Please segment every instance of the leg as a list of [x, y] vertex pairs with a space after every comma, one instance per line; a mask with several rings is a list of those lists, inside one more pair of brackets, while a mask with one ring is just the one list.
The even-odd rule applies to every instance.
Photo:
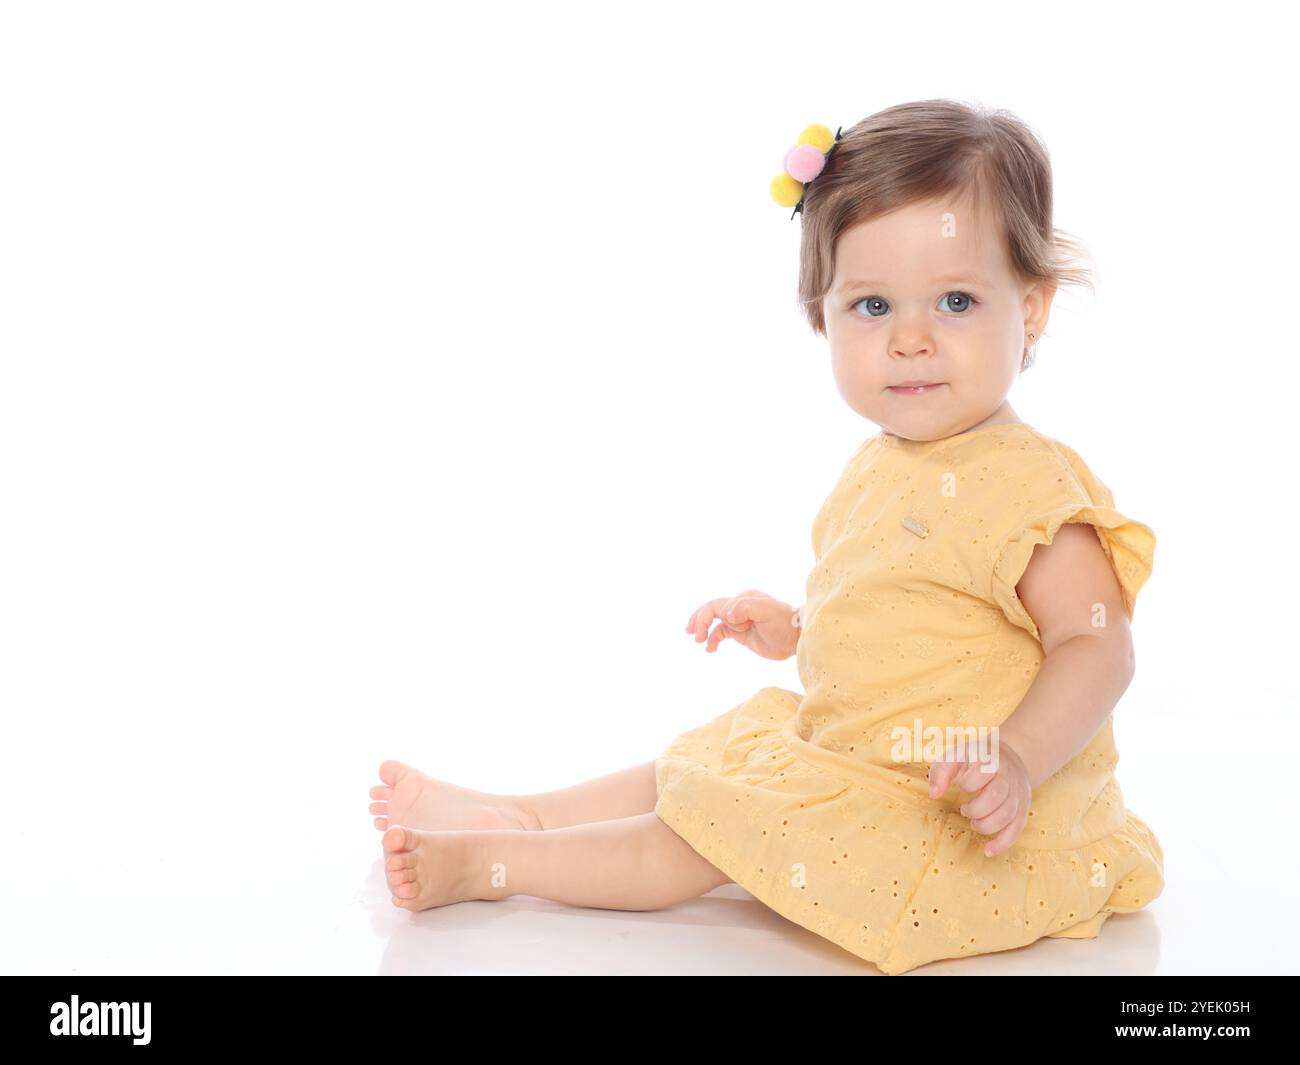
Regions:
[[701, 856], [652, 812], [544, 831], [514, 830], [427, 831], [395, 826], [384, 834], [385, 869], [394, 905], [414, 911], [472, 899], [499, 900], [521, 893], [578, 906], [625, 910], [655, 910], [698, 896], [731, 880]]
[[593, 822], [606, 821], [652, 812], [658, 800], [654, 760], [562, 789], [548, 792], [506, 797], [511, 803], [525, 812], [529, 819], [542, 829], [551, 830]]
[[657, 798], [654, 760], [565, 789], [521, 796], [493, 794], [466, 789], [428, 776], [401, 762], [390, 760], [381, 764], [379, 775], [384, 784], [370, 788], [370, 811], [376, 828], [382, 831], [394, 825], [430, 830], [477, 829], [549, 829], [618, 818], [653, 811]]

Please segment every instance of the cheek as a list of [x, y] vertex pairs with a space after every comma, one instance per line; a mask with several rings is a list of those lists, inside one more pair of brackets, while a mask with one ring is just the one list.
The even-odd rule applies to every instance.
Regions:
[[983, 321], [969, 323], [969, 328], [962, 330], [960, 335], [951, 337], [951, 342], [961, 353], [964, 358], [985, 367], [992, 363], [1000, 366], [1004, 357], [1009, 358], [1014, 349], [1018, 361], [1020, 349], [1015, 347], [1016, 334], [1013, 330], [1009, 335], [1004, 321], [988, 319]]
[[861, 392], [872, 387], [877, 375], [872, 368], [872, 360], [860, 355], [856, 356], [851, 351], [842, 352], [832, 359], [833, 376], [841, 394], [847, 395]]
[[841, 354], [837, 354], [832, 358], [831, 363], [832, 375], [839, 390], [842, 394], [852, 385], [852, 377], [855, 371], [852, 360], [846, 358]]

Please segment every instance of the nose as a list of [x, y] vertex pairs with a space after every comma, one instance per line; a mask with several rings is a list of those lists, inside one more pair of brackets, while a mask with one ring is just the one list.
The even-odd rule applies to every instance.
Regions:
[[932, 355], [934, 348], [933, 341], [924, 323], [918, 321], [913, 323], [900, 321], [891, 339], [890, 351], [892, 356], [899, 358], [907, 358]]

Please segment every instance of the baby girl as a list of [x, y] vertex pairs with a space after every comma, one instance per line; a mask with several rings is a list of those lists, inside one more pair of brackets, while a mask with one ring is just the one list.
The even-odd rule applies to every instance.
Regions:
[[1051, 169], [1045, 148], [1015, 116], [934, 99], [885, 109], [834, 136], [821, 124], [804, 130], [771, 194], [801, 215], [800, 297], [811, 328], [828, 342], [837, 391], [852, 410], [881, 429], [851, 455], [811, 526], [815, 560], [800, 609], [754, 590], [706, 602], [691, 615], [685, 630], [712, 652], [728, 638], [771, 660], [796, 656], [803, 693], [770, 686], [676, 739], [658, 758], [569, 788], [540, 794], [494, 795], [435, 780], [400, 762], [384, 761], [370, 794], [393, 903], [408, 910], [527, 894], [579, 906], [634, 910], [660, 909], [734, 881], [767, 906], [893, 975], [932, 961], [1017, 948], [1044, 937], [1094, 938], [1109, 915], [1139, 910], [1163, 889], [1163, 852], [1152, 831], [1126, 807], [1116, 779], [1112, 713], [1136, 668], [1130, 625], [1137, 593], [1151, 572], [1155, 535], [1114, 508], [1112, 495], [1072, 448], [1023, 422], [1006, 398], [1042, 336], [1058, 284], [1087, 284], [1087, 271], [1073, 264], [1074, 242], [1053, 227]]

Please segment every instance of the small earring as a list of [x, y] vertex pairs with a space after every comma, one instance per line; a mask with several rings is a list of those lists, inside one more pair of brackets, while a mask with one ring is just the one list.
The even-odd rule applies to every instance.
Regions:
[[1028, 334], [1031, 341], [1035, 338], [1035, 334], [1031, 332], [1031, 333]]

